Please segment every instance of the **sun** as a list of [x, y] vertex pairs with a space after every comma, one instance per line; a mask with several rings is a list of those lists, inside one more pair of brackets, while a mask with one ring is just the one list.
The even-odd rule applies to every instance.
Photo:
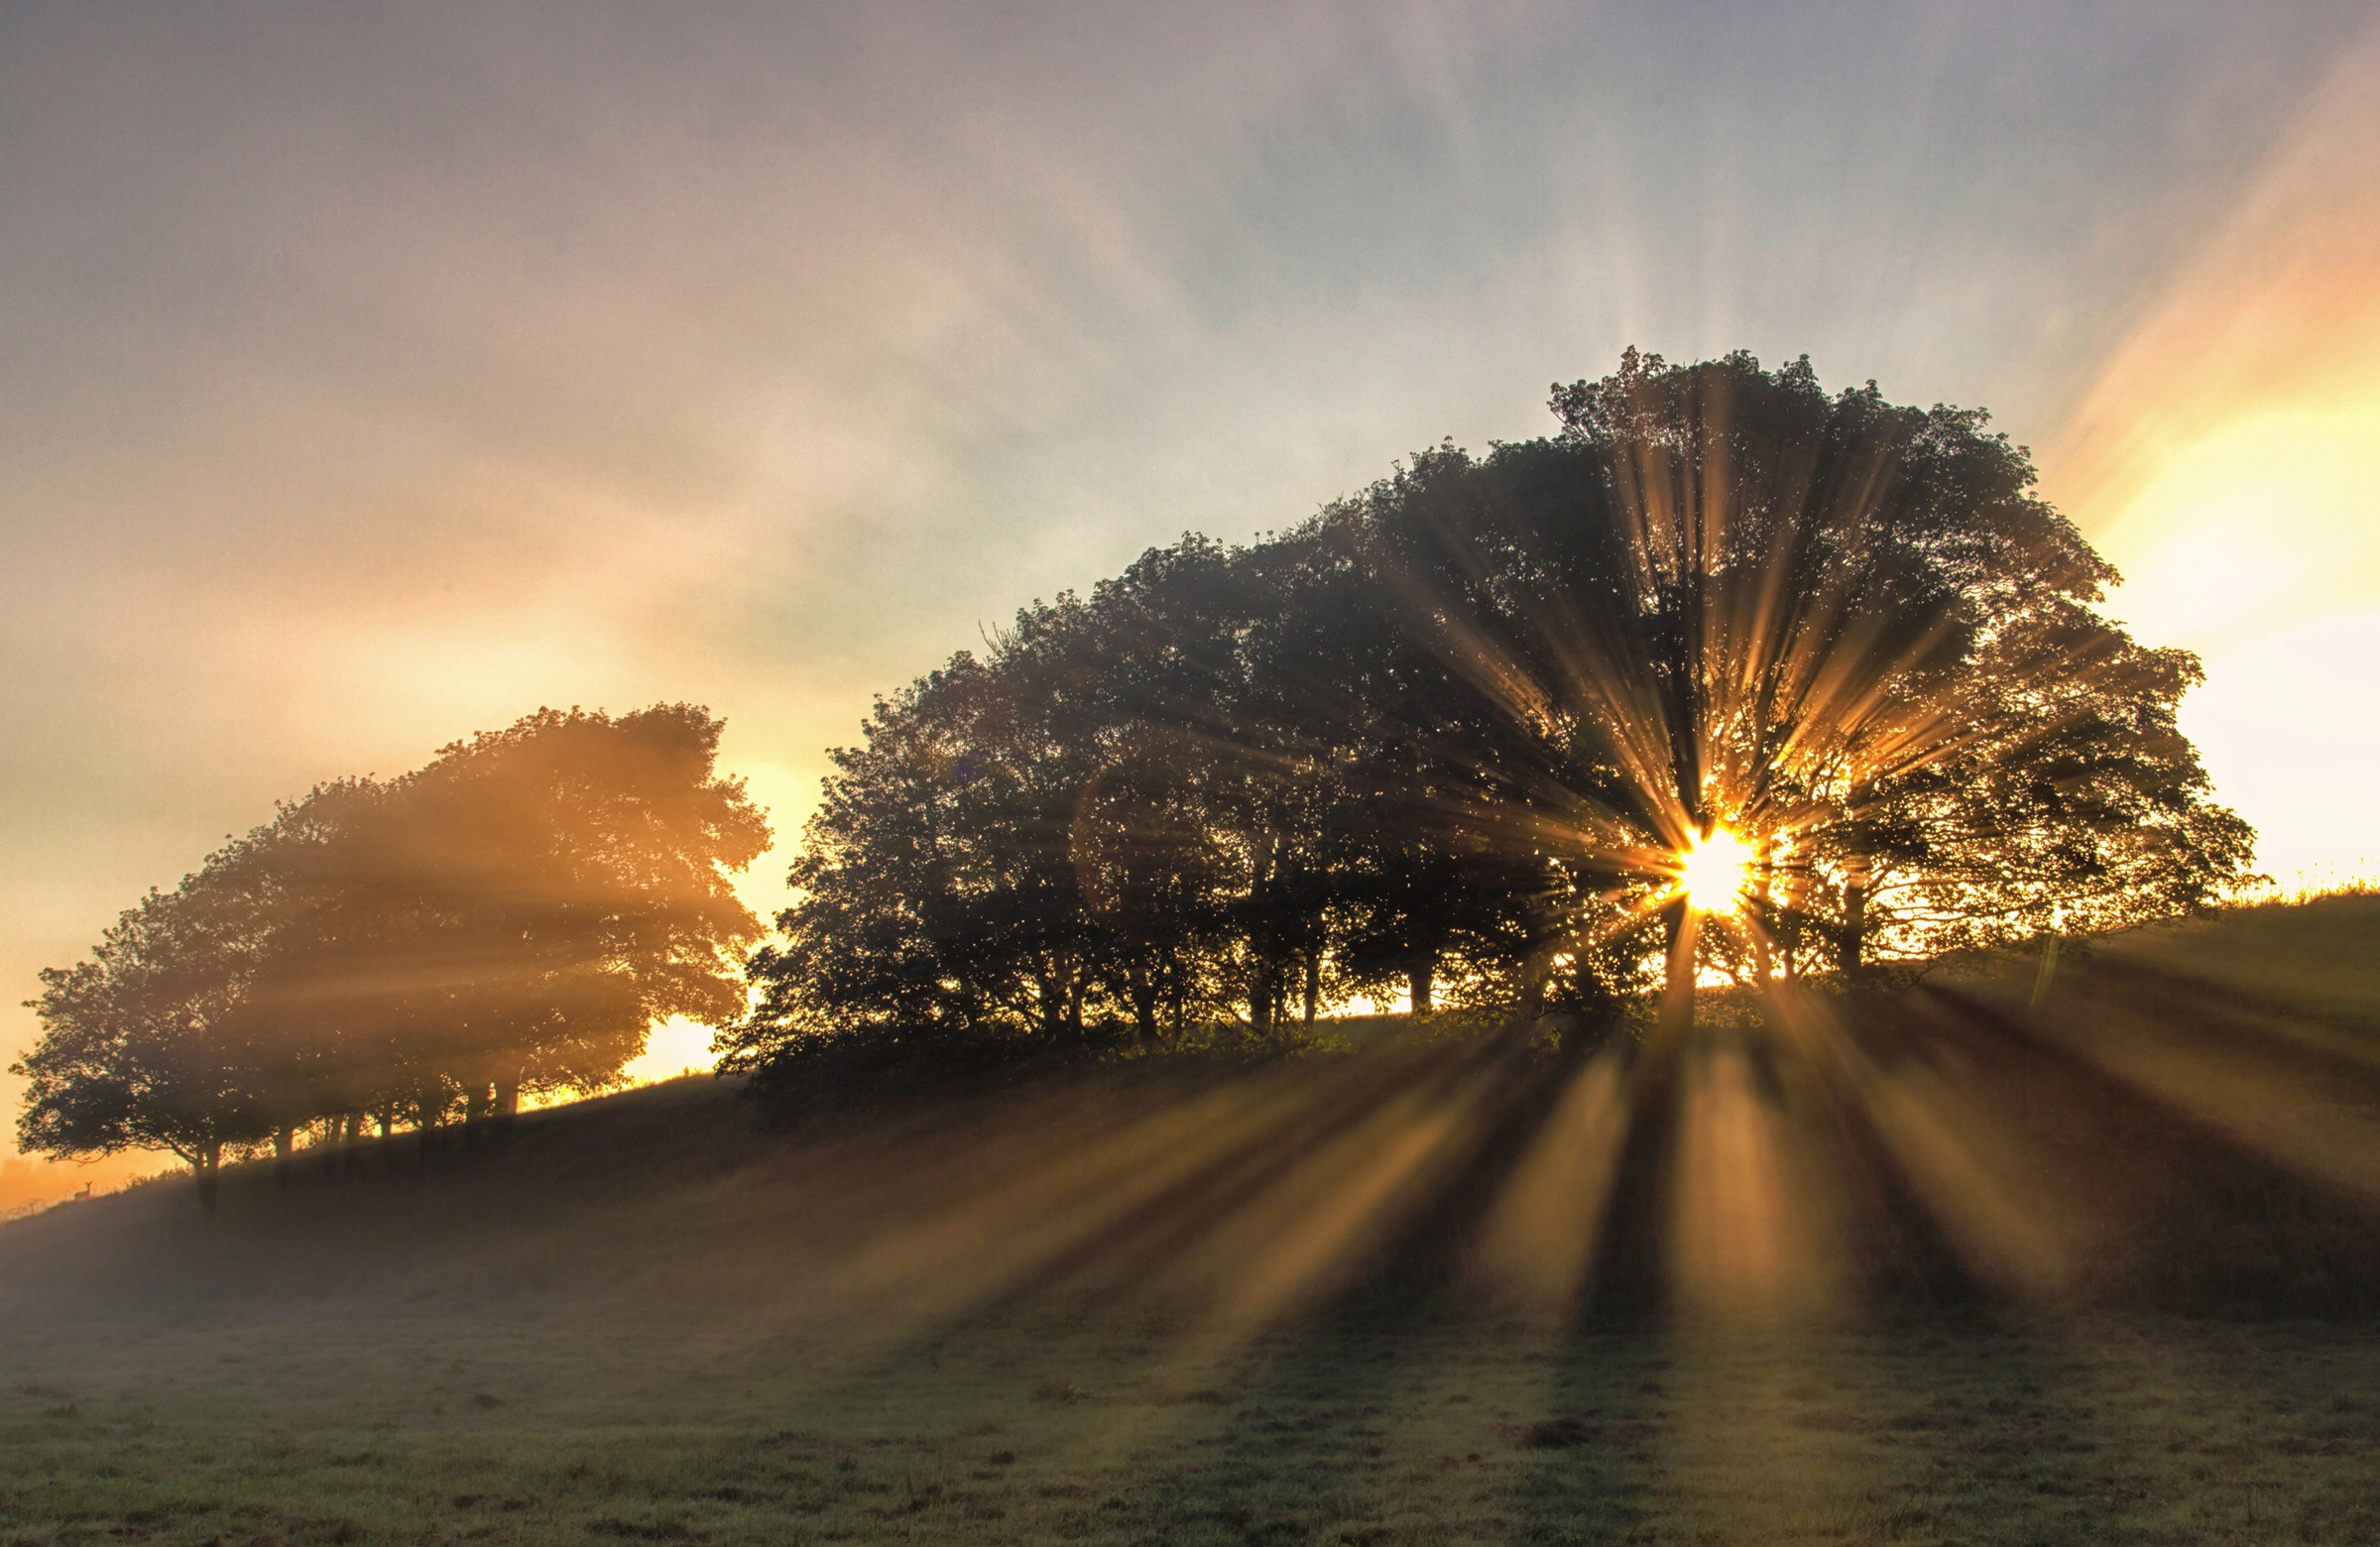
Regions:
[[1753, 850], [1737, 834], [1719, 827], [1678, 854], [1679, 890], [1694, 910], [1730, 915], [1740, 907], [1754, 858]]

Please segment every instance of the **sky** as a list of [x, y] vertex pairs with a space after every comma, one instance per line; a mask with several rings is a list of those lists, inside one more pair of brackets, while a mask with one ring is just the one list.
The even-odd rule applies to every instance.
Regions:
[[[2223, 795], [2263, 831], [2262, 865], [2284, 882], [2354, 874], [2380, 852], [2380, 7], [2313, 0], [2105, 4], [1045, 4], [141, 6], [15, 2], [0, 10], [0, 1053], [30, 1044], [35, 970], [76, 960], [117, 912], [322, 778], [416, 768], [444, 743], [547, 706], [704, 702], [729, 720], [723, 761], [773, 812], [780, 843], [746, 885], [767, 909], [833, 745], [853, 740], [867, 706], [1037, 598], [1087, 586], [1189, 529], [1234, 540], [1290, 525], [1441, 437], [1477, 447], [1549, 430], [1548, 385], [1606, 373], [1627, 344], [1688, 360], [1741, 348], [1905, 402], [1981, 406], [2039, 460], [2045, 490], [2129, 576], [2109, 605], [2145, 639], [2200, 651], [2208, 675], [2184, 710]], [[699, 1061], [699, 1033], [676, 1033], [654, 1067]]]

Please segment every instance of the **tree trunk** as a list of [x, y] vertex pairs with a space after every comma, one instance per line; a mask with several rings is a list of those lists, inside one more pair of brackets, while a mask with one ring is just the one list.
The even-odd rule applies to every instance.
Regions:
[[461, 1127], [461, 1147], [467, 1156], [477, 1149], [494, 1103], [492, 1083], [475, 1082], [465, 1090], [463, 1120]]
[[219, 1142], [209, 1141], [201, 1145], [192, 1163], [202, 1212], [210, 1220], [216, 1216], [218, 1204], [220, 1157], [221, 1147]]
[[1420, 955], [1411, 966], [1408, 975], [1410, 1008], [1409, 1013], [1417, 1016], [1431, 1014], [1434, 1009], [1434, 984], [1437, 955], [1434, 950]]
[[1545, 1013], [1545, 1003], [1553, 971], [1554, 951], [1547, 945], [1531, 951], [1524, 960], [1522, 967], [1518, 1008], [1518, 1015], [1523, 1024], [1533, 1024]]
[[1303, 1024], [1310, 1031], [1317, 1018], [1320, 995], [1321, 952], [1318, 947], [1307, 951], [1304, 966]]
[[1844, 912], [1843, 928], [1839, 943], [1838, 966], [1846, 976], [1856, 974], [1861, 965], [1867, 901], [1867, 883], [1864, 877], [1846, 881], [1844, 892]]
[[285, 1189], [289, 1186], [291, 1167], [295, 1146], [295, 1128], [285, 1125], [276, 1130], [274, 1135], [275, 1157], [275, 1180], [277, 1187]]
[[1660, 1015], [1664, 1031], [1680, 1033], [1692, 1027], [1695, 1013], [1699, 921], [1683, 897], [1670, 907], [1664, 993]]
[[516, 1070], [509, 1072], [498, 1080], [495, 1087], [495, 1107], [497, 1115], [502, 1119], [509, 1120], [518, 1117], [523, 1076], [521, 1071]]
[[1760, 867], [1753, 896], [1750, 921], [1754, 950], [1753, 976], [1756, 988], [1764, 992], [1769, 986], [1773, 974], [1771, 885], [1768, 863], [1764, 857]]
[[1128, 968], [1128, 994], [1132, 1008], [1136, 1040], [1142, 1048], [1154, 1047], [1158, 1039], [1157, 1010], [1158, 1000], [1157, 988], [1144, 961], [1135, 961]]

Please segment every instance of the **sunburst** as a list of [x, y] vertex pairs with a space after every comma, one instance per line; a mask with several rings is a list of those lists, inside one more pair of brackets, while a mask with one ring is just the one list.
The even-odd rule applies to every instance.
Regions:
[[1686, 897], [1689, 906], [1699, 912], [1732, 915], [1741, 907], [1756, 858], [1753, 848], [1741, 836], [1724, 827], [1717, 827], [1677, 855], [1678, 892]]

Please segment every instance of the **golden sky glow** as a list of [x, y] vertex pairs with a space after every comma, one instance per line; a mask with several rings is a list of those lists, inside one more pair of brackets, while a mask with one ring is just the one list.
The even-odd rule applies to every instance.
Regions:
[[[1604, 373], [1628, 343], [1684, 360], [1747, 347], [1773, 365], [1806, 351], [1830, 388], [1873, 378], [1894, 402], [1982, 404], [2040, 458], [2048, 489], [2133, 578], [2115, 607], [2147, 638], [2204, 651], [2210, 679], [2185, 708], [2223, 794], [2263, 829], [2276, 873], [2380, 855], [2380, 805], [2361, 787], [2380, 751], [2380, 57], [2367, 4], [1845, 8], [1444, 6], [979, 7], [902, 3], [702, 11], [657, 42], [649, 12], [530, 4], [477, 15], [12, 6], [0, 34], [0, 1052], [28, 1042], [34, 971], [76, 959], [120, 908], [322, 778], [418, 767], [441, 744], [544, 705], [704, 701], [729, 720], [722, 760], [773, 812], [780, 843], [744, 888], [767, 910], [826, 762], [881, 692], [933, 665], [1029, 598], [1087, 586], [1188, 528], [1233, 540], [1291, 524], [1420, 446], [1544, 433], [1546, 384]], [[681, 1068], [696, 1037], [678, 1030], [647, 1068]]]
[[2370, 773], [2380, 755], [2380, 685], [2368, 663], [2380, 657], [2380, 32], [2345, 52], [2297, 123], [2105, 362], [2080, 410], [2042, 456], [2046, 488], [2128, 576], [2112, 606], [2143, 638], [2200, 652], [2208, 679], [2185, 704], [2184, 720], [2223, 794], [2260, 828], [2259, 863], [2285, 886], [2370, 874], [2380, 856], [2380, 809]]

